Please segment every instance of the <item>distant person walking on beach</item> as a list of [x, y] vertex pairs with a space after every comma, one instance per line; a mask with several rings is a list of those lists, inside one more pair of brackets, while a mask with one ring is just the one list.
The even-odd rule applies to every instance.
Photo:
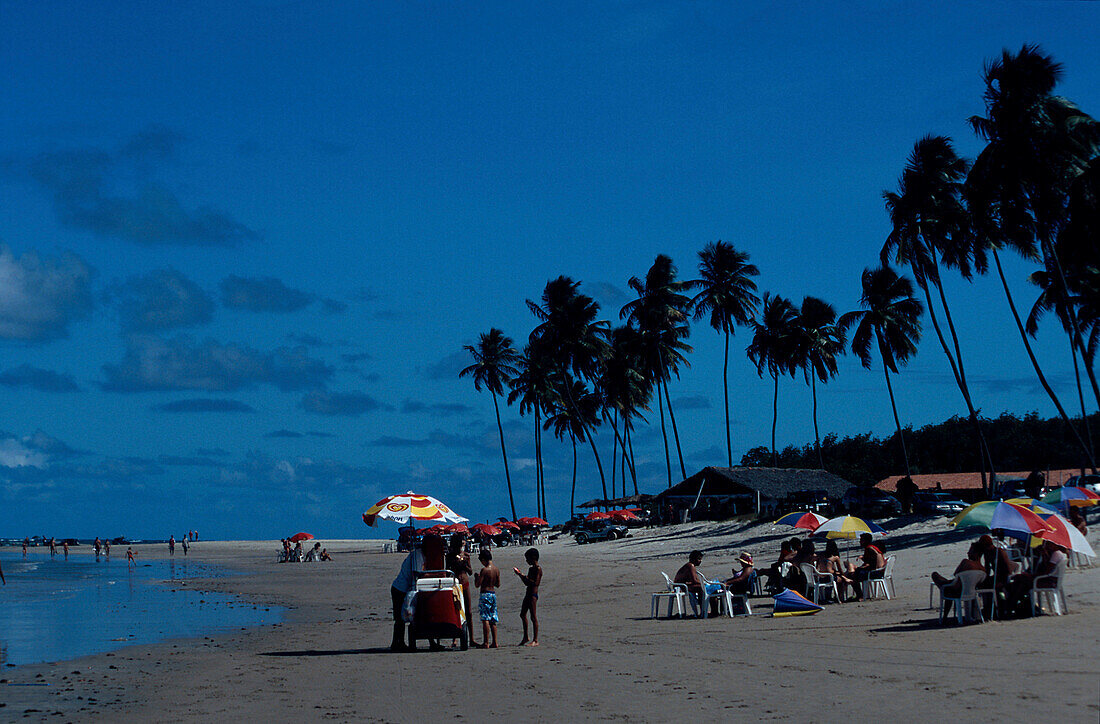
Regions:
[[56, 543], [55, 538], [51, 537], [49, 545], [50, 547], [50, 552], [51, 556], [55, 556], [57, 554]]
[[[539, 563], [539, 551], [535, 548], [531, 548], [525, 552], [525, 559], [530, 568], [527, 575], [523, 575], [517, 567], [512, 570], [520, 578], [526, 588], [525, 595], [522, 602], [520, 614], [523, 630], [523, 636], [519, 645], [539, 646], [538, 638], [539, 628], [537, 613], [537, 604], [540, 584], [544, 573]], [[530, 612], [532, 627], [532, 637], [528, 640], [528, 612]]]
[[183, 536], [182, 537], [181, 541], [183, 553], [186, 556], [188, 553], [189, 543], [188, 545], [187, 535]]
[[69, 547], [67, 541], [67, 540], [62, 542], [62, 545], [64, 557], [66, 560], [68, 557], [69, 551]]
[[97, 536], [94, 540], [93, 545], [95, 556], [98, 561], [100, 555], [101, 549], [101, 539]]
[[109, 558], [110, 552], [110, 542], [104, 538], [103, 544], [104, 550], [104, 555]]
[[168, 544], [170, 556], [174, 556], [175, 544], [175, 540], [174, 535], [171, 535]]
[[29, 539], [25, 537], [22, 544], [22, 553], [24, 558], [27, 557], [29, 541]]
[[500, 583], [500, 571], [492, 562], [492, 552], [488, 549], [483, 549], [478, 556], [483, 568], [475, 575], [474, 582], [480, 591], [479, 600], [479, 615], [483, 623], [483, 642], [477, 645], [478, 648], [498, 648], [497, 635], [497, 625], [499, 618], [497, 607], [496, 590]]
[[133, 548], [127, 547], [127, 558], [128, 568], [136, 567], [136, 563], [132, 549]]

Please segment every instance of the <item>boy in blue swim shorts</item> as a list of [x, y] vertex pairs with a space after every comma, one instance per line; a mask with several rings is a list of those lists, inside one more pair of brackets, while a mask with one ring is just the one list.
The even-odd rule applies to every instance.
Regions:
[[484, 548], [478, 556], [483, 568], [475, 575], [474, 582], [480, 591], [478, 607], [483, 626], [483, 644], [474, 644], [480, 648], [498, 648], [497, 637], [497, 625], [499, 618], [497, 610], [496, 591], [500, 584], [500, 571], [492, 562], [492, 554], [490, 550]]

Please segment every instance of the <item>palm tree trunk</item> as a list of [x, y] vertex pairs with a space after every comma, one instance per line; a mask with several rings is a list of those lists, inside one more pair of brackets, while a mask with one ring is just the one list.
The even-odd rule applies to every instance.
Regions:
[[635, 496], [639, 494], [634, 457], [634, 452], [632, 442], [631, 426], [627, 425], [626, 428], [626, 439], [629, 450], [629, 464]]
[[815, 433], [815, 447], [819, 461], [819, 465], [820, 469], [824, 470], [823, 456], [821, 451], [818, 427], [817, 410], [816, 383], [816, 375], [810, 374], [811, 384], [813, 408], [813, 421]]
[[[612, 474], [611, 487], [612, 499], [615, 499], [616, 487], [616, 468], [618, 460], [618, 443], [619, 439], [618, 430], [618, 412], [616, 409], [612, 422], [613, 434]], [[625, 472], [624, 474], [624, 498], [625, 496]]]
[[[1074, 374], [1081, 411], [1081, 418], [1082, 424], [1085, 434], [1086, 442], [1090, 455], [1095, 455], [1093, 445], [1092, 436], [1085, 407], [1083, 391], [1079, 367], [1076, 347], [1073, 343], [1073, 339], [1070, 335], [1071, 354], [1073, 362]], [[1084, 470], [1081, 475], [1085, 475]]]
[[[959, 378], [966, 395], [970, 400], [970, 406], [973, 406], [965, 373], [965, 369], [958, 336], [939, 274], [938, 262], [933, 251], [933, 263], [936, 269], [935, 283], [942, 306], [955, 351], [955, 361], [957, 362]], [[990, 449], [984, 438], [984, 434], [981, 430], [981, 422], [975, 411], [973, 423], [977, 431], [980, 440], [979, 445], [982, 456], [981, 462], [982, 480], [985, 481], [985, 466], [988, 462], [990, 473], [990, 490], [993, 486], [993, 480], [996, 474]]]
[[986, 458], [988, 454], [988, 449], [976, 412], [969, 394], [968, 386], [962, 377], [944, 336], [935, 311], [926, 276], [913, 266], [915, 280], [925, 295], [927, 309], [938, 339], [944, 352], [947, 357], [957, 385], [967, 407], [971, 424], [975, 431], [978, 443], [982, 491], [988, 496], [992, 490], [986, 475]]
[[656, 381], [657, 387], [657, 395], [659, 406], [659, 412], [662, 436], [664, 443], [664, 447], [668, 480], [667, 485], [671, 489], [671, 466], [670, 453], [664, 419], [663, 402], [661, 395], [661, 381], [659, 376]]
[[492, 394], [498, 427], [506, 477], [510, 505], [512, 514], [512, 519], [516, 520], [516, 512], [511, 484], [504, 438], [497, 399], [496, 393], [491, 391]]
[[726, 327], [725, 332], [723, 379], [724, 401], [728, 462], [728, 466], [732, 468], [732, 453], [731, 430], [729, 404], [728, 383], [729, 340], [729, 331]]
[[575, 494], [577, 471], [576, 437], [571, 432], [570, 436], [572, 441], [573, 460], [572, 477], [572, 482], [570, 498], [570, 520], [573, 517], [575, 508]]
[[[586, 429], [585, 433], [595, 458], [596, 463], [598, 468], [601, 480], [601, 486], [604, 499], [607, 500], [607, 491], [606, 482], [602, 465], [591, 431]], [[582, 427], [584, 427], [583, 422], [582, 423]]]
[[535, 491], [536, 501], [535, 515], [541, 517], [541, 474], [538, 465], [538, 451], [539, 421], [536, 409], [534, 420], [534, 441], [536, 461], [535, 471], [536, 475], [536, 487]]
[[1030, 360], [1041, 384], [1055, 406], [1063, 420], [1073, 433], [1081, 447], [1090, 468], [1095, 468], [1095, 463], [1077, 428], [1073, 425], [1042, 371], [1029, 341], [1006, 280], [996, 247], [992, 247], [992, 252], [1001, 282], [1012, 313]]
[[676, 421], [674, 416], [673, 409], [669, 395], [668, 382], [669, 380], [666, 378], [664, 385], [665, 398], [668, 409], [670, 421], [674, 435], [674, 439], [677, 449], [679, 465], [681, 469], [682, 479], [687, 479], [686, 471], [681, 448]]
[[773, 467], [778, 468], [778, 460], [775, 442], [777, 421], [778, 399], [778, 371], [773, 371], [774, 384], [773, 407], [773, 422], [771, 430], [771, 444], [773, 459]]
[[892, 409], [897, 429], [898, 436], [902, 451], [906, 472], [906, 476], [911, 478], [911, 471], [902, 428], [900, 424], [900, 419], [896, 408], [896, 404], [889, 373], [889, 369], [886, 364], [885, 357], [883, 361], [884, 374], [889, 395]]
[[1079, 331], [1076, 334], [1076, 345], [1081, 357], [1082, 364], [1084, 367], [1096, 400], [1098, 408], [1100, 408], [1100, 385], [1098, 385], [1097, 379], [1093, 368], [1092, 361], [1089, 357], [1082, 336]]

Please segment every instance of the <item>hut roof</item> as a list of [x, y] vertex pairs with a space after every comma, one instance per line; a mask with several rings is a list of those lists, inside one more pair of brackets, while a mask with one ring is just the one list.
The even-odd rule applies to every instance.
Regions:
[[765, 498], [780, 499], [791, 493], [809, 490], [823, 490], [832, 498], [841, 498], [852, 484], [836, 475], [823, 470], [790, 469], [755, 467], [707, 467], [678, 484], [660, 494], [658, 498], [699, 495], [702, 485], [702, 496], [728, 496], [760, 493]]

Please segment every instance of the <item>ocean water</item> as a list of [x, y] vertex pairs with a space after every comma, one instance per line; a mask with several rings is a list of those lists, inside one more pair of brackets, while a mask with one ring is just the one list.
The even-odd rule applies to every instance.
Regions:
[[32, 550], [25, 559], [19, 550], [0, 550], [0, 562], [8, 584], [0, 587], [0, 665], [17, 665], [64, 660], [117, 649], [130, 644], [145, 644], [178, 637], [193, 637], [281, 621], [283, 611], [277, 607], [253, 604], [226, 594], [175, 589], [161, 582], [191, 577], [220, 577], [231, 572], [178, 556], [168, 560], [140, 561], [132, 571], [128, 569], [124, 548], [110, 557], [98, 560], [91, 554], [71, 553], [67, 559]]

